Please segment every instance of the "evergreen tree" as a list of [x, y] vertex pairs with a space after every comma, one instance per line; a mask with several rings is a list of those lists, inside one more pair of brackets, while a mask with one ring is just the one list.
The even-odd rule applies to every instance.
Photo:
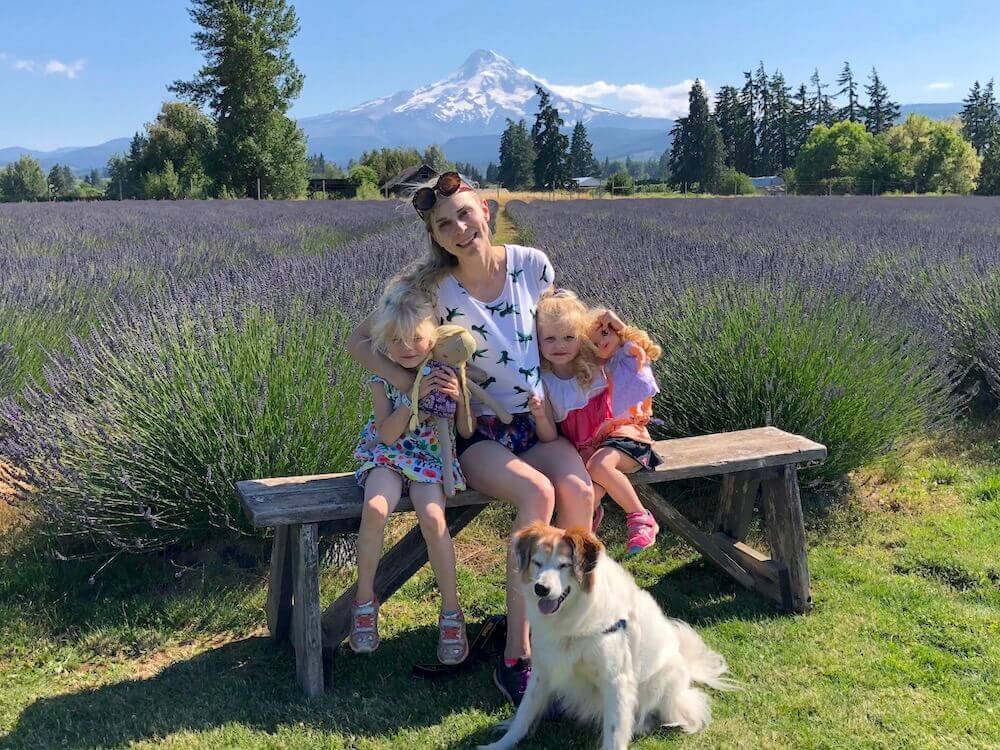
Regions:
[[523, 189], [528, 187], [532, 184], [534, 177], [535, 154], [531, 137], [523, 120], [516, 123], [508, 119], [507, 127], [501, 137], [499, 158], [498, 177], [501, 184], [511, 190]]
[[[384, 148], [363, 153], [357, 164], [369, 167], [374, 171], [376, 177], [373, 181], [377, 185], [382, 184], [396, 176], [405, 169], [426, 163], [430, 166], [435, 168], [439, 158], [443, 161], [443, 152], [439, 156], [431, 151], [436, 148], [439, 153], [439, 148], [435, 146], [425, 150], [423, 156], [414, 148]], [[436, 171], [446, 171], [446, 167]]]
[[994, 83], [992, 78], [985, 87], [981, 88], [978, 80], [974, 82], [960, 114], [962, 125], [962, 134], [973, 146], [976, 150], [977, 154], [982, 155], [993, 139], [1000, 123], [1000, 114], [994, 92]]
[[978, 185], [976, 192], [981, 195], [1000, 195], [1000, 136], [994, 136], [993, 140], [986, 149], [982, 161]]
[[757, 111], [755, 119], [757, 128], [756, 139], [758, 146], [756, 167], [759, 174], [769, 175], [774, 173], [774, 157], [773, 150], [776, 133], [771, 132], [774, 127], [772, 93], [770, 89], [768, 77], [764, 69], [763, 62], [761, 62], [753, 78], [753, 86], [756, 96]]
[[88, 184], [93, 187], [99, 187], [101, 180], [100, 172], [97, 168], [93, 168], [89, 173], [85, 179]]
[[496, 183], [499, 179], [499, 170], [496, 164], [491, 161], [487, 166], [486, 175], [486, 181], [489, 183]]
[[559, 130], [564, 123], [557, 110], [551, 103], [549, 93], [536, 84], [536, 92], [539, 98], [539, 106], [534, 125], [531, 130], [531, 137], [535, 153], [534, 170], [535, 187], [540, 188], [559, 188], [564, 186], [570, 176], [567, 172], [567, 152], [569, 145], [569, 138]]
[[326, 166], [326, 161], [323, 153], [309, 155], [307, 159], [309, 174], [312, 177], [321, 177], [325, 174]]
[[887, 88], [879, 77], [874, 66], [869, 79], [869, 84], [864, 88], [870, 102], [863, 110], [864, 121], [867, 129], [874, 134], [885, 132], [891, 128], [900, 115], [900, 109], [898, 103], [891, 101]]
[[821, 83], [821, 79], [817, 67], [810, 79], [814, 93], [811, 101], [813, 113], [813, 118], [814, 124], [819, 124], [832, 125], [835, 120], [835, 114], [832, 102], [830, 96], [823, 92], [829, 86]]
[[476, 166], [469, 162], [456, 162], [454, 166], [455, 170], [468, 179], [478, 183], [482, 183], [484, 179], [482, 174]]
[[682, 186], [697, 182], [702, 191], [709, 192], [717, 190], [722, 172], [725, 148], [719, 129], [709, 112], [708, 102], [700, 80], [696, 80], [689, 93], [689, 106], [688, 115], [678, 119], [672, 131], [673, 138], [669, 163], [672, 184]]
[[432, 144], [425, 149], [422, 159], [424, 163], [432, 167], [439, 174], [453, 169], [454, 165], [448, 161], [443, 151], [440, 146], [436, 144]]
[[571, 138], [569, 157], [569, 172], [571, 177], [584, 177], [599, 174], [600, 168], [593, 156], [591, 144], [588, 137], [586, 129], [582, 121], [578, 121], [574, 127]]
[[858, 98], [857, 83], [854, 78], [849, 62], [845, 61], [844, 66], [836, 82], [841, 87], [836, 96], [847, 95], [847, 101], [846, 105], [837, 111], [836, 119], [840, 120], [847, 120], [851, 122], [857, 122], [861, 120], [862, 113]]
[[304, 195], [307, 183], [307, 169], [304, 134], [286, 113], [301, 90], [304, 78], [292, 58], [289, 49], [290, 42], [299, 30], [298, 18], [288, 0], [193, 0], [189, 15], [200, 28], [192, 35], [196, 48], [205, 54], [206, 62], [192, 81], [175, 81], [170, 90], [200, 106], [208, 106], [214, 115], [217, 129], [217, 141], [211, 171], [219, 186], [242, 196], [256, 196], [259, 183], [261, 196], [284, 198]]
[[75, 181], [70, 171], [68, 182], [66, 173], [60, 165], [56, 164], [50, 170], [47, 179], [47, 183], [50, 193], [54, 197], [63, 197], [71, 194]]
[[740, 99], [743, 111], [737, 138], [737, 146], [734, 158], [733, 168], [750, 175], [755, 173], [759, 156], [757, 138], [757, 92], [751, 72], [744, 72], [744, 85], [740, 93]]
[[807, 140], [814, 124], [812, 104], [805, 84], [801, 84], [791, 101], [789, 130], [790, 136], [790, 158], [794, 162], [800, 150]]
[[744, 111], [738, 90], [734, 86], [724, 85], [719, 88], [715, 98], [715, 118], [724, 146], [724, 162], [727, 167], [735, 167], [737, 155], [745, 125]]
[[767, 143], [762, 146], [767, 155], [772, 174], [777, 174], [794, 164], [794, 154], [793, 146], [794, 140], [792, 102], [790, 95], [790, 89], [781, 73], [776, 70], [768, 84], [770, 93], [769, 124], [767, 130], [769, 137]]
[[[207, 166], [211, 160], [216, 143], [216, 126], [205, 113], [189, 103], [175, 102], [165, 102], [154, 121], [146, 125], [146, 136], [141, 158], [134, 166], [138, 173], [144, 176], [149, 173], [164, 174], [168, 163], [172, 165], [173, 175], [167, 179], [170, 184], [176, 179], [180, 192], [172, 197], [206, 198], [210, 190], [210, 181], [207, 174]], [[160, 198], [167, 192], [177, 192], [164, 189], [160, 191]], [[143, 186], [148, 183], [143, 178]]]

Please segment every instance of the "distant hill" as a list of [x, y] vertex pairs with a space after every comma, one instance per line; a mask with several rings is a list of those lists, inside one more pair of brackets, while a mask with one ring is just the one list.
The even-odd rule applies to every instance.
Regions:
[[[507, 119], [533, 121], [538, 103], [535, 85], [543, 85], [540, 78], [491, 50], [476, 50], [453, 74], [428, 85], [373, 99], [346, 110], [302, 118], [298, 122], [307, 136], [309, 153], [323, 153], [328, 160], [343, 164], [367, 150], [383, 147], [413, 147], [421, 149], [433, 143], [440, 144], [449, 159], [472, 163], [484, 170], [488, 162], [498, 160], [499, 138]], [[659, 156], [669, 145], [669, 132], [675, 123], [669, 118], [652, 118], [622, 113], [553, 94], [552, 99], [570, 132], [577, 121], [585, 122], [596, 159], [647, 159]], [[47, 171], [54, 163], [67, 164], [81, 175], [93, 168], [104, 169], [111, 155], [127, 151], [129, 138], [118, 138], [96, 146], [59, 149], [43, 152], [16, 147], [0, 149], [0, 166], [28, 153], [38, 159]], [[911, 113], [925, 114], [933, 119], [947, 119], [959, 113], [962, 103], [920, 103], [901, 106], [901, 118]]]

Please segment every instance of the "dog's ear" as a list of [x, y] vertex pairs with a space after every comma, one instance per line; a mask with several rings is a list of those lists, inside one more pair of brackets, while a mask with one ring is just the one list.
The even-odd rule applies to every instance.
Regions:
[[581, 528], [574, 528], [565, 532], [564, 537], [572, 550], [574, 574], [584, 591], [589, 592], [593, 589], [594, 570], [597, 564], [599, 556], [604, 547], [600, 540], [588, 530]]
[[513, 537], [514, 551], [518, 571], [523, 574], [528, 568], [534, 548], [540, 533], [546, 526], [540, 522], [536, 522], [514, 533]]

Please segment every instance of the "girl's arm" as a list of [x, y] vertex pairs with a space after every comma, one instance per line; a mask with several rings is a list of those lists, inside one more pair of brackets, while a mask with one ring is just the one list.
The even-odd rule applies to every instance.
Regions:
[[369, 371], [382, 377], [402, 392], [409, 393], [414, 383], [414, 373], [402, 367], [375, 349], [371, 340], [371, 313], [349, 336], [347, 342], [347, 349], [352, 358]]
[[455, 400], [456, 404], [455, 424], [457, 433], [464, 438], [470, 438], [474, 432], [474, 428], [469, 430], [467, 411], [465, 405], [465, 400], [462, 396], [458, 376], [449, 368], [436, 368], [442, 384], [436, 387], [439, 392]]
[[374, 417], [374, 433], [379, 442], [388, 445], [394, 444], [404, 432], [408, 424], [411, 413], [410, 408], [403, 406], [394, 409], [382, 385], [372, 381], [371, 386]]
[[536, 427], [536, 432], [540, 442], [550, 442], [558, 439], [558, 432], [551, 405], [549, 399], [532, 395], [529, 399], [529, 410], [535, 419]]

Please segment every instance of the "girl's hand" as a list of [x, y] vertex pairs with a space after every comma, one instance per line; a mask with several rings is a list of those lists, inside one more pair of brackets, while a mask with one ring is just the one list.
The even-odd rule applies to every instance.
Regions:
[[437, 389], [438, 392], [456, 401], [460, 400], [461, 394], [458, 375], [450, 369], [445, 370], [441, 370], [442, 376], [440, 379], [442, 383]]
[[645, 351], [635, 342], [630, 341], [625, 344], [627, 353], [636, 360], [636, 368], [637, 372], [643, 368], [647, 363], [647, 357]]
[[605, 310], [601, 315], [596, 318], [594, 327], [599, 328], [603, 326], [607, 326], [617, 333], [626, 326], [625, 325], [622, 320], [611, 310]]
[[545, 403], [544, 399], [536, 395], [529, 396], [528, 404], [530, 413], [538, 420], [546, 415]]

